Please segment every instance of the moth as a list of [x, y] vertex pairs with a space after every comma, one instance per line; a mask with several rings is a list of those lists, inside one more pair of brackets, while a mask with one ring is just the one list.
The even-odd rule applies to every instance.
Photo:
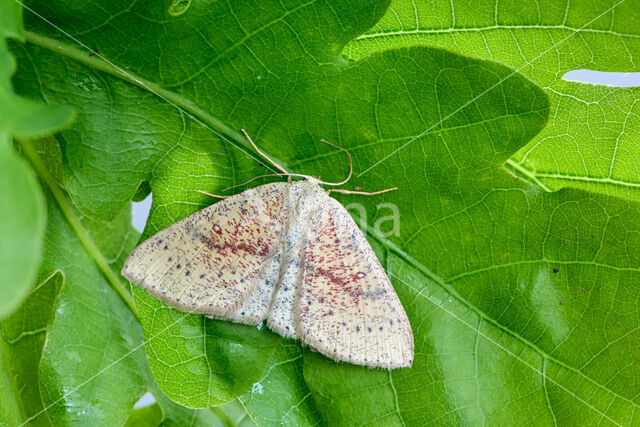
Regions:
[[[346, 183], [351, 175], [351, 155], [339, 146], [325, 142], [349, 154], [350, 174], [342, 183], [327, 183], [313, 177], [290, 173], [261, 152], [245, 132], [254, 149], [285, 175], [289, 176], [289, 181], [266, 184], [226, 198], [162, 230], [139, 245], [126, 261], [121, 274], [168, 305], [183, 311], [203, 314], [212, 318], [257, 325], [265, 320], [270, 328], [285, 337], [295, 338], [332, 359], [366, 366], [392, 369], [411, 366], [414, 354], [413, 334], [406, 314], [388, 278], [368, 242], [345, 208], [336, 200], [329, 196], [330, 192], [366, 194], [378, 194], [392, 189], [371, 193], [336, 189], [324, 190], [322, 184], [339, 185]], [[302, 176], [305, 180], [292, 182], [293, 176]]]

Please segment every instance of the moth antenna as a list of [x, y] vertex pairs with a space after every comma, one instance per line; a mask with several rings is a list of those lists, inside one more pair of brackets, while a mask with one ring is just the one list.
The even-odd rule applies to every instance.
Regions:
[[351, 194], [366, 195], [368, 196], [380, 194], [388, 192], [397, 190], [398, 188], [396, 187], [392, 187], [394, 188], [390, 188], [373, 192], [354, 191], [350, 190], [340, 189], [331, 189], [327, 190], [327, 193], [336, 192], [334, 193], [347, 194]]
[[337, 183], [333, 183], [325, 182], [321, 181], [323, 184], [333, 186], [337, 186], [345, 184], [349, 181], [352, 175], [353, 168], [352, 165], [352, 158], [350, 152], [344, 148], [328, 141], [324, 139], [321, 139], [321, 141], [342, 151], [346, 153], [348, 157], [349, 165], [349, 173], [346, 179], [342, 181]]
[[[288, 176], [288, 182], [291, 182], [291, 177], [296, 177], [309, 178], [309, 176], [307, 175], [291, 173], [281, 173], [279, 174], [267, 174], [254, 177], [247, 181], [243, 183], [228, 187], [222, 190], [222, 191], [226, 191], [230, 189], [245, 185], [255, 180], [263, 177], [276, 176]], [[227, 197], [229, 196], [224, 196]]]
[[213, 198], [218, 198], [223, 199], [231, 196], [224, 196], [212, 194], [201, 190], [195, 190], [198, 192], [205, 195], [209, 196]]
[[257, 147], [257, 146], [252, 140], [248, 134], [244, 129], [241, 129], [241, 130], [252, 146], [259, 154], [271, 163], [275, 167], [286, 175], [291, 175], [285, 169], [270, 158]]
[[280, 173], [274, 174], [276, 173], [272, 174], [267, 174], [254, 177], [240, 184], [237, 184], [226, 188], [222, 190], [223, 192], [237, 187], [243, 186], [257, 179], [265, 177], [276, 176], [287, 176], [291, 177], [291, 174], [286, 173]]

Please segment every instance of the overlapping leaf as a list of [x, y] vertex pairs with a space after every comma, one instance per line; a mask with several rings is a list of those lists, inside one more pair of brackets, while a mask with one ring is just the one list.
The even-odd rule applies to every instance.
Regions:
[[[123, 423], [135, 402], [145, 390], [145, 357], [143, 352], [141, 331], [133, 315], [107, 282], [96, 265], [91, 253], [87, 252], [53, 199], [49, 197], [49, 213], [43, 260], [37, 286], [20, 309], [1, 324], [4, 360], [22, 409], [22, 422], [35, 416], [34, 423], [62, 425], [81, 423], [89, 417], [101, 423]], [[135, 233], [123, 241], [119, 229], [128, 229], [129, 215], [120, 215], [113, 224], [85, 222], [94, 237], [101, 241], [101, 249], [118, 265], [135, 240]]]
[[[187, 419], [194, 425], [211, 425], [220, 418], [212, 411], [194, 411], [170, 401], [155, 387], [143, 350], [140, 325], [109, 286], [100, 267], [117, 270], [139, 236], [131, 228], [128, 208], [121, 212], [115, 220], [107, 222], [80, 218], [58, 187], [63, 175], [59, 145], [51, 138], [37, 141], [38, 153], [27, 139], [53, 132], [69, 124], [73, 116], [72, 108], [32, 101], [14, 94], [9, 78], [13, 71], [14, 60], [6, 49], [4, 36], [23, 39], [20, 3], [4, 1], [0, 6], [0, 55], [4, 67], [0, 67], [0, 166], [4, 179], [0, 181], [0, 229], [2, 236], [0, 251], [1, 288], [0, 316], [14, 311], [28, 294], [27, 298], [19, 309], [0, 323], [0, 425], [17, 425], [26, 422], [37, 425], [59, 425], [86, 424], [88, 419], [100, 424], [121, 424], [129, 417], [133, 404], [147, 387], [153, 388], [160, 412], [158, 419], [166, 425], [173, 423], [184, 425]], [[12, 148], [10, 136], [20, 137], [31, 161], [40, 168], [38, 175], [58, 197], [48, 192], [49, 209], [45, 209], [45, 201], [33, 170]], [[45, 234], [47, 210], [50, 215]]]
[[[367, 234], [388, 271], [410, 317], [416, 340], [415, 367], [391, 372], [338, 364], [261, 329], [209, 320], [171, 310], [138, 289], [135, 294], [146, 338], [155, 337], [146, 347], [157, 382], [168, 396], [188, 406], [219, 404], [240, 394], [250, 416], [258, 422], [423, 424], [427, 423], [508, 423], [633, 422], [639, 389], [637, 364], [638, 316], [639, 206], [633, 202], [569, 189], [550, 194], [509, 174], [502, 165], [546, 125], [548, 98], [533, 83], [502, 66], [424, 47], [384, 51], [351, 63], [341, 57], [342, 46], [374, 25], [387, 5], [368, 2], [259, 3], [236, 5], [219, 2], [199, 2], [161, 7], [146, 4], [72, 5], [62, 2], [33, 2], [35, 9], [92, 48], [86, 52], [33, 17], [27, 45], [16, 48], [21, 68], [15, 81], [23, 92], [74, 105], [81, 111], [79, 123], [60, 136], [64, 157], [64, 182], [79, 209], [93, 217], [114, 218], [143, 183], [148, 182], [155, 198], [146, 236], [211, 202], [194, 190], [217, 190], [264, 172], [249, 156], [235, 129], [245, 127], [266, 150], [289, 169], [333, 179], [342, 176], [343, 156], [318, 142], [323, 136], [351, 150], [357, 175], [466, 104], [464, 108], [350, 184], [372, 190], [396, 185], [400, 191], [375, 198], [343, 198], [344, 203], [358, 201], [366, 210]], [[400, 236], [383, 237], [372, 230], [376, 220], [388, 214], [381, 202], [393, 203], [400, 211]]]
[[14, 70], [15, 62], [7, 48], [7, 37], [23, 40], [22, 9], [17, 2], [1, 2], [0, 7], [0, 169], [4, 175], [0, 183], [0, 277], [0, 319], [15, 310], [24, 297], [36, 275], [39, 263], [46, 216], [43, 197], [33, 171], [12, 149], [12, 137], [30, 137], [51, 133], [68, 124], [72, 118], [72, 110], [66, 106], [53, 106], [29, 100], [16, 95], [9, 81]]
[[[80, 425], [91, 419], [100, 424], [121, 424], [131, 416], [133, 405], [147, 388], [152, 387], [153, 382], [143, 350], [141, 329], [131, 312], [108, 284], [92, 256], [81, 243], [75, 230], [70, 226], [54, 200], [49, 198], [49, 217], [43, 263], [37, 285], [19, 310], [0, 324], [1, 344], [7, 386], [1, 390], [3, 412], [14, 406], [13, 414], [2, 414], [0, 421], [14, 426], [25, 421], [38, 425]], [[130, 232], [130, 216], [124, 212], [110, 223], [83, 221], [93, 240], [99, 242], [103, 254], [118, 268], [139, 236]], [[158, 420], [168, 423], [178, 417], [191, 420], [191, 425], [209, 425], [218, 418], [210, 411], [195, 412], [170, 401], [159, 390], [153, 389], [158, 403]]]
[[401, 47], [421, 45], [442, 47], [466, 55], [498, 61], [523, 73], [543, 88], [550, 98], [552, 115], [545, 129], [510, 159], [510, 166], [524, 176], [531, 176], [553, 189], [571, 186], [636, 199], [640, 197], [640, 175], [636, 159], [640, 156], [640, 102], [640, 88], [623, 88], [572, 82], [562, 79], [566, 72], [579, 69], [622, 72], [639, 72], [640, 48], [640, 5], [636, 0], [578, 1], [540, 1], [524, 2], [512, 0], [477, 3], [466, 0], [428, 0], [424, 1], [394, 0], [386, 14], [374, 27], [351, 43], [344, 51], [351, 57], [357, 58], [372, 52]]
[[[124, 379], [118, 371], [107, 372], [90, 387], [80, 389], [85, 380], [100, 370], [141, 341], [140, 328], [131, 322], [132, 315], [107, 285], [90, 256], [86, 252], [51, 198], [47, 209], [36, 175], [29, 165], [13, 150], [11, 137], [30, 138], [54, 132], [69, 123], [73, 115], [70, 106], [49, 105], [17, 96], [10, 83], [14, 62], [6, 47], [5, 36], [23, 39], [20, 4], [13, 2], [3, 2], [0, 6], [0, 159], [3, 178], [0, 182], [0, 232], [3, 236], [0, 249], [1, 293], [0, 314], [4, 317], [18, 307], [29, 291], [28, 297], [19, 309], [0, 323], [1, 386], [0, 391], [0, 424], [17, 425], [29, 421], [37, 425], [55, 424], [59, 425], [72, 424], [86, 417], [93, 417], [97, 422], [110, 423], [125, 419], [143, 385], [140, 376], [128, 375]], [[122, 256], [124, 248], [109, 245], [122, 243], [121, 234], [101, 223], [102, 247], [106, 253]], [[138, 355], [128, 359], [121, 367], [136, 373], [134, 366], [145, 366], [144, 354], [138, 351]], [[60, 158], [48, 154], [50, 168], [54, 174]], [[44, 152], [55, 153], [55, 141], [47, 140]], [[119, 222], [130, 230], [126, 214]], [[106, 338], [111, 345], [103, 347]]]

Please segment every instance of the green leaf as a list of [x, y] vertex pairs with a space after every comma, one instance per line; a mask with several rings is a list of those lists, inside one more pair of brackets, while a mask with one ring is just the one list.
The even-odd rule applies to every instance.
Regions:
[[[144, 352], [141, 346], [142, 338], [134, 317], [125, 304], [111, 288], [95, 265], [90, 253], [85, 252], [58, 211], [50, 204], [49, 209], [52, 213], [49, 219], [50, 224], [48, 240], [52, 244], [45, 254], [43, 269], [61, 269], [65, 276], [65, 286], [58, 299], [55, 314], [48, 325], [47, 340], [40, 363], [41, 394], [46, 405], [55, 405], [46, 412], [54, 424], [67, 424], [89, 418], [100, 424], [117, 424], [126, 419], [131, 407], [144, 391], [144, 379], [140, 373], [140, 366], [145, 366]], [[120, 256], [131, 247], [132, 239], [121, 241], [121, 247], [113, 254]], [[118, 226], [126, 230], [130, 220], [130, 215], [121, 215], [116, 219]], [[90, 383], [85, 388], [84, 383], [90, 379]]]
[[133, 410], [125, 426], [128, 427], [152, 427], [159, 426], [163, 419], [163, 414], [160, 405], [156, 404], [152, 404], [144, 407]]
[[3, 361], [2, 365], [0, 365], [0, 395], [4, 398], [2, 402], [0, 402], [0, 425], [4, 426], [13, 425], [19, 425], [22, 419], [21, 416], [20, 405], [7, 371], [2, 356], [2, 350], [3, 344], [0, 337], [0, 360]]
[[[424, 46], [380, 51], [350, 62], [342, 57], [342, 47], [371, 28], [385, 13], [387, 2], [352, 1], [269, 3], [193, 2], [187, 5], [103, 4], [34, 1], [30, 6], [88, 46], [85, 50], [32, 15], [28, 20], [27, 44], [13, 46], [20, 66], [13, 84], [23, 93], [78, 107], [78, 123], [59, 135], [63, 157], [63, 182], [76, 206], [94, 221], [115, 218], [147, 182], [153, 193], [152, 211], [143, 238], [212, 202], [197, 189], [215, 192], [269, 171], [258, 164], [236, 129], [246, 128], [261, 147], [287, 169], [336, 181], [347, 173], [344, 154], [319, 142], [323, 137], [348, 149], [353, 154], [355, 174], [349, 186], [373, 190], [396, 186], [399, 190], [374, 197], [342, 196], [342, 204], [359, 203], [363, 212], [358, 219], [393, 282], [412, 324], [417, 353], [412, 369], [384, 371], [337, 363], [263, 329], [217, 321], [172, 310], [136, 287], [133, 294], [147, 342], [145, 346], [157, 382], [167, 396], [185, 406], [211, 406], [237, 397], [256, 424], [294, 423], [307, 424], [589, 424], [636, 424], [640, 390], [637, 344], [640, 334], [637, 285], [640, 259], [640, 205], [634, 201], [572, 189], [553, 192], [511, 174], [505, 164], [546, 126], [549, 113], [549, 97], [533, 82], [503, 65]], [[380, 221], [396, 209], [400, 216], [399, 235], [381, 232]]]
[[49, 134], [69, 124], [73, 118], [73, 110], [68, 106], [55, 106], [47, 105], [41, 102], [36, 102], [17, 96], [11, 86], [10, 79], [15, 67], [15, 62], [7, 48], [6, 38], [10, 37], [20, 40], [24, 40], [24, 32], [21, 19], [22, 9], [20, 2], [4, 1], [0, 6], [0, 134], [17, 136], [23, 138]]
[[441, 47], [466, 55], [498, 61], [526, 75], [545, 90], [549, 98], [553, 115], [546, 128], [509, 160], [509, 166], [524, 177], [533, 177], [553, 189], [569, 186], [635, 199], [640, 199], [640, 177], [637, 166], [640, 119], [638, 112], [639, 87], [626, 88], [570, 82], [562, 78], [568, 71], [580, 69], [619, 72], [637, 72], [640, 58], [640, 8], [637, 1], [548, 0], [524, 3], [518, 0], [476, 3], [465, 0], [432, 0], [416, 2], [409, 0], [394, 0], [386, 15], [370, 30], [349, 44], [345, 51], [350, 58], [358, 58], [386, 49], [419, 45]]
[[[23, 143], [28, 155], [55, 196], [49, 193], [49, 218], [44, 255], [42, 248], [47, 213], [45, 201], [33, 170], [12, 150], [9, 136], [31, 137], [49, 133], [68, 125], [74, 116], [70, 107], [54, 107], [13, 95], [9, 79], [15, 63], [6, 49], [4, 36], [22, 39], [21, 9], [19, 2], [3, 2], [0, 6], [0, 65], [0, 131], [0, 168], [5, 178], [0, 181], [0, 276], [0, 317], [7, 315], [18, 307], [35, 281], [36, 285], [17, 312], [0, 322], [0, 424], [16, 425], [26, 421], [35, 424], [83, 424], [88, 417], [98, 424], [118, 424], [127, 419], [132, 406], [144, 390], [144, 384], [153, 384], [142, 345], [141, 329], [129, 310], [107, 284], [112, 266], [118, 271], [139, 235], [131, 231], [129, 208], [122, 211], [115, 220], [107, 222], [80, 217], [57, 186], [62, 177], [59, 146], [54, 139], [38, 141], [40, 153], [34, 151], [30, 141]], [[201, 419], [201, 425], [212, 425], [209, 421], [219, 419], [210, 411], [194, 411], [180, 406], [163, 397], [157, 397], [164, 405], [164, 422]], [[41, 266], [38, 281], [35, 275]]]
[[[140, 235], [132, 231], [130, 212], [128, 208], [109, 223], [79, 217], [60, 192], [48, 170], [42, 168], [41, 158], [47, 159], [55, 168], [57, 151], [49, 146], [56, 141], [46, 140], [47, 150], [36, 152], [30, 143], [23, 143], [26, 152], [53, 193], [49, 193], [49, 217], [43, 261], [37, 287], [31, 291], [23, 306], [15, 313], [0, 323], [0, 353], [3, 363], [0, 379], [0, 422], [12, 425], [26, 422], [45, 425], [84, 424], [87, 417], [100, 424], [121, 424], [128, 419], [133, 422], [142, 415], [131, 409], [146, 388], [156, 388], [144, 352], [140, 326], [126, 302], [107, 282], [114, 279], [104, 269], [118, 271]], [[222, 425], [219, 417], [212, 411], [185, 408], [169, 400], [156, 389], [156, 399], [162, 408], [160, 420], [164, 425], [183, 424], [185, 419], [191, 420], [189, 425]]]
[[4, 402], [14, 401], [19, 408], [17, 423], [9, 422], [10, 425], [19, 424], [29, 418], [34, 417], [31, 422], [37, 425], [46, 425], [50, 423], [45, 413], [41, 413], [44, 407], [40, 393], [40, 381], [39, 366], [46, 337], [47, 326], [55, 309], [55, 303], [64, 284], [64, 276], [59, 272], [53, 272], [50, 276], [41, 278], [38, 286], [32, 290], [28, 297], [18, 311], [0, 323], [1, 340], [4, 369], [11, 385], [3, 390], [0, 406], [4, 406]]
[[16, 309], [25, 296], [36, 275], [39, 263], [46, 216], [43, 197], [33, 171], [11, 148], [11, 136], [28, 137], [53, 132], [69, 124], [73, 117], [72, 110], [67, 106], [58, 107], [28, 100], [14, 94], [10, 81], [15, 65], [14, 60], [7, 49], [6, 38], [24, 39], [21, 16], [22, 8], [18, 2], [1, 2], [0, 7], [0, 168], [4, 177], [0, 182], [0, 275], [0, 318], [4, 317]]
[[261, 424], [270, 424], [283, 423], [287, 425], [321, 425], [323, 421], [323, 414], [316, 409], [315, 402], [310, 390], [303, 377], [303, 352], [298, 342], [291, 340], [282, 340], [281, 344], [271, 360], [268, 368], [263, 374], [252, 386], [249, 392], [239, 398], [250, 415]]
[[[68, 425], [81, 422], [89, 417], [99, 424], [119, 424], [126, 420], [133, 405], [144, 391], [144, 370], [146, 366], [141, 331], [129, 309], [109, 285], [96, 264], [92, 254], [84, 247], [53, 197], [48, 197], [48, 221], [43, 258], [36, 289], [31, 292], [24, 305], [15, 313], [0, 324], [5, 363], [21, 406], [23, 421], [31, 420], [40, 424]], [[128, 212], [123, 212], [110, 224], [85, 221], [84, 225], [93, 238], [100, 238], [100, 248], [105, 256], [118, 266], [137, 238], [135, 233], [128, 234], [130, 219]]]
[[[153, 382], [151, 375], [149, 377], [156, 403], [133, 410], [126, 424], [128, 427], [151, 426], [190, 426], [226, 427], [230, 424], [233, 425], [233, 421], [226, 423], [225, 421], [230, 420], [224, 412], [219, 410], [220, 416], [211, 409], [191, 409], [180, 405], [167, 398], [157, 387]], [[241, 411], [243, 415], [245, 411]]]
[[0, 169], [4, 177], [0, 181], [0, 244], [0, 313], [1, 319], [16, 309], [25, 297], [35, 278], [40, 261], [41, 249], [46, 220], [45, 204], [35, 175], [29, 166], [14, 151], [6, 135], [0, 134]]
[[237, 399], [221, 406], [203, 409], [193, 409], [182, 406], [167, 398], [157, 386], [150, 375], [149, 377], [155, 403], [134, 409], [126, 423], [126, 427], [151, 426], [185, 426], [230, 427], [250, 427], [255, 425], [249, 417], [243, 405]]

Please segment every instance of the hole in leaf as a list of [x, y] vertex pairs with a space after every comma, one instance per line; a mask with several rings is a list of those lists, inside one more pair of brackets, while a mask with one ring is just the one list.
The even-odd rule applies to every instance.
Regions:
[[139, 202], [131, 202], [133, 212], [132, 219], [132, 224], [138, 231], [142, 232], [144, 229], [150, 212], [152, 201], [152, 195], [151, 193], [143, 200]]
[[615, 72], [607, 72], [584, 69], [573, 70], [564, 74], [563, 79], [568, 81], [603, 85], [617, 87], [635, 87], [640, 86], [640, 73], [638, 72], [633, 73]]
[[149, 406], [155, 403], [156, 402], [154, 397], [150, 392], [146, 392], [135, 404], [134, 407], [135, 409], [144, 407]]

